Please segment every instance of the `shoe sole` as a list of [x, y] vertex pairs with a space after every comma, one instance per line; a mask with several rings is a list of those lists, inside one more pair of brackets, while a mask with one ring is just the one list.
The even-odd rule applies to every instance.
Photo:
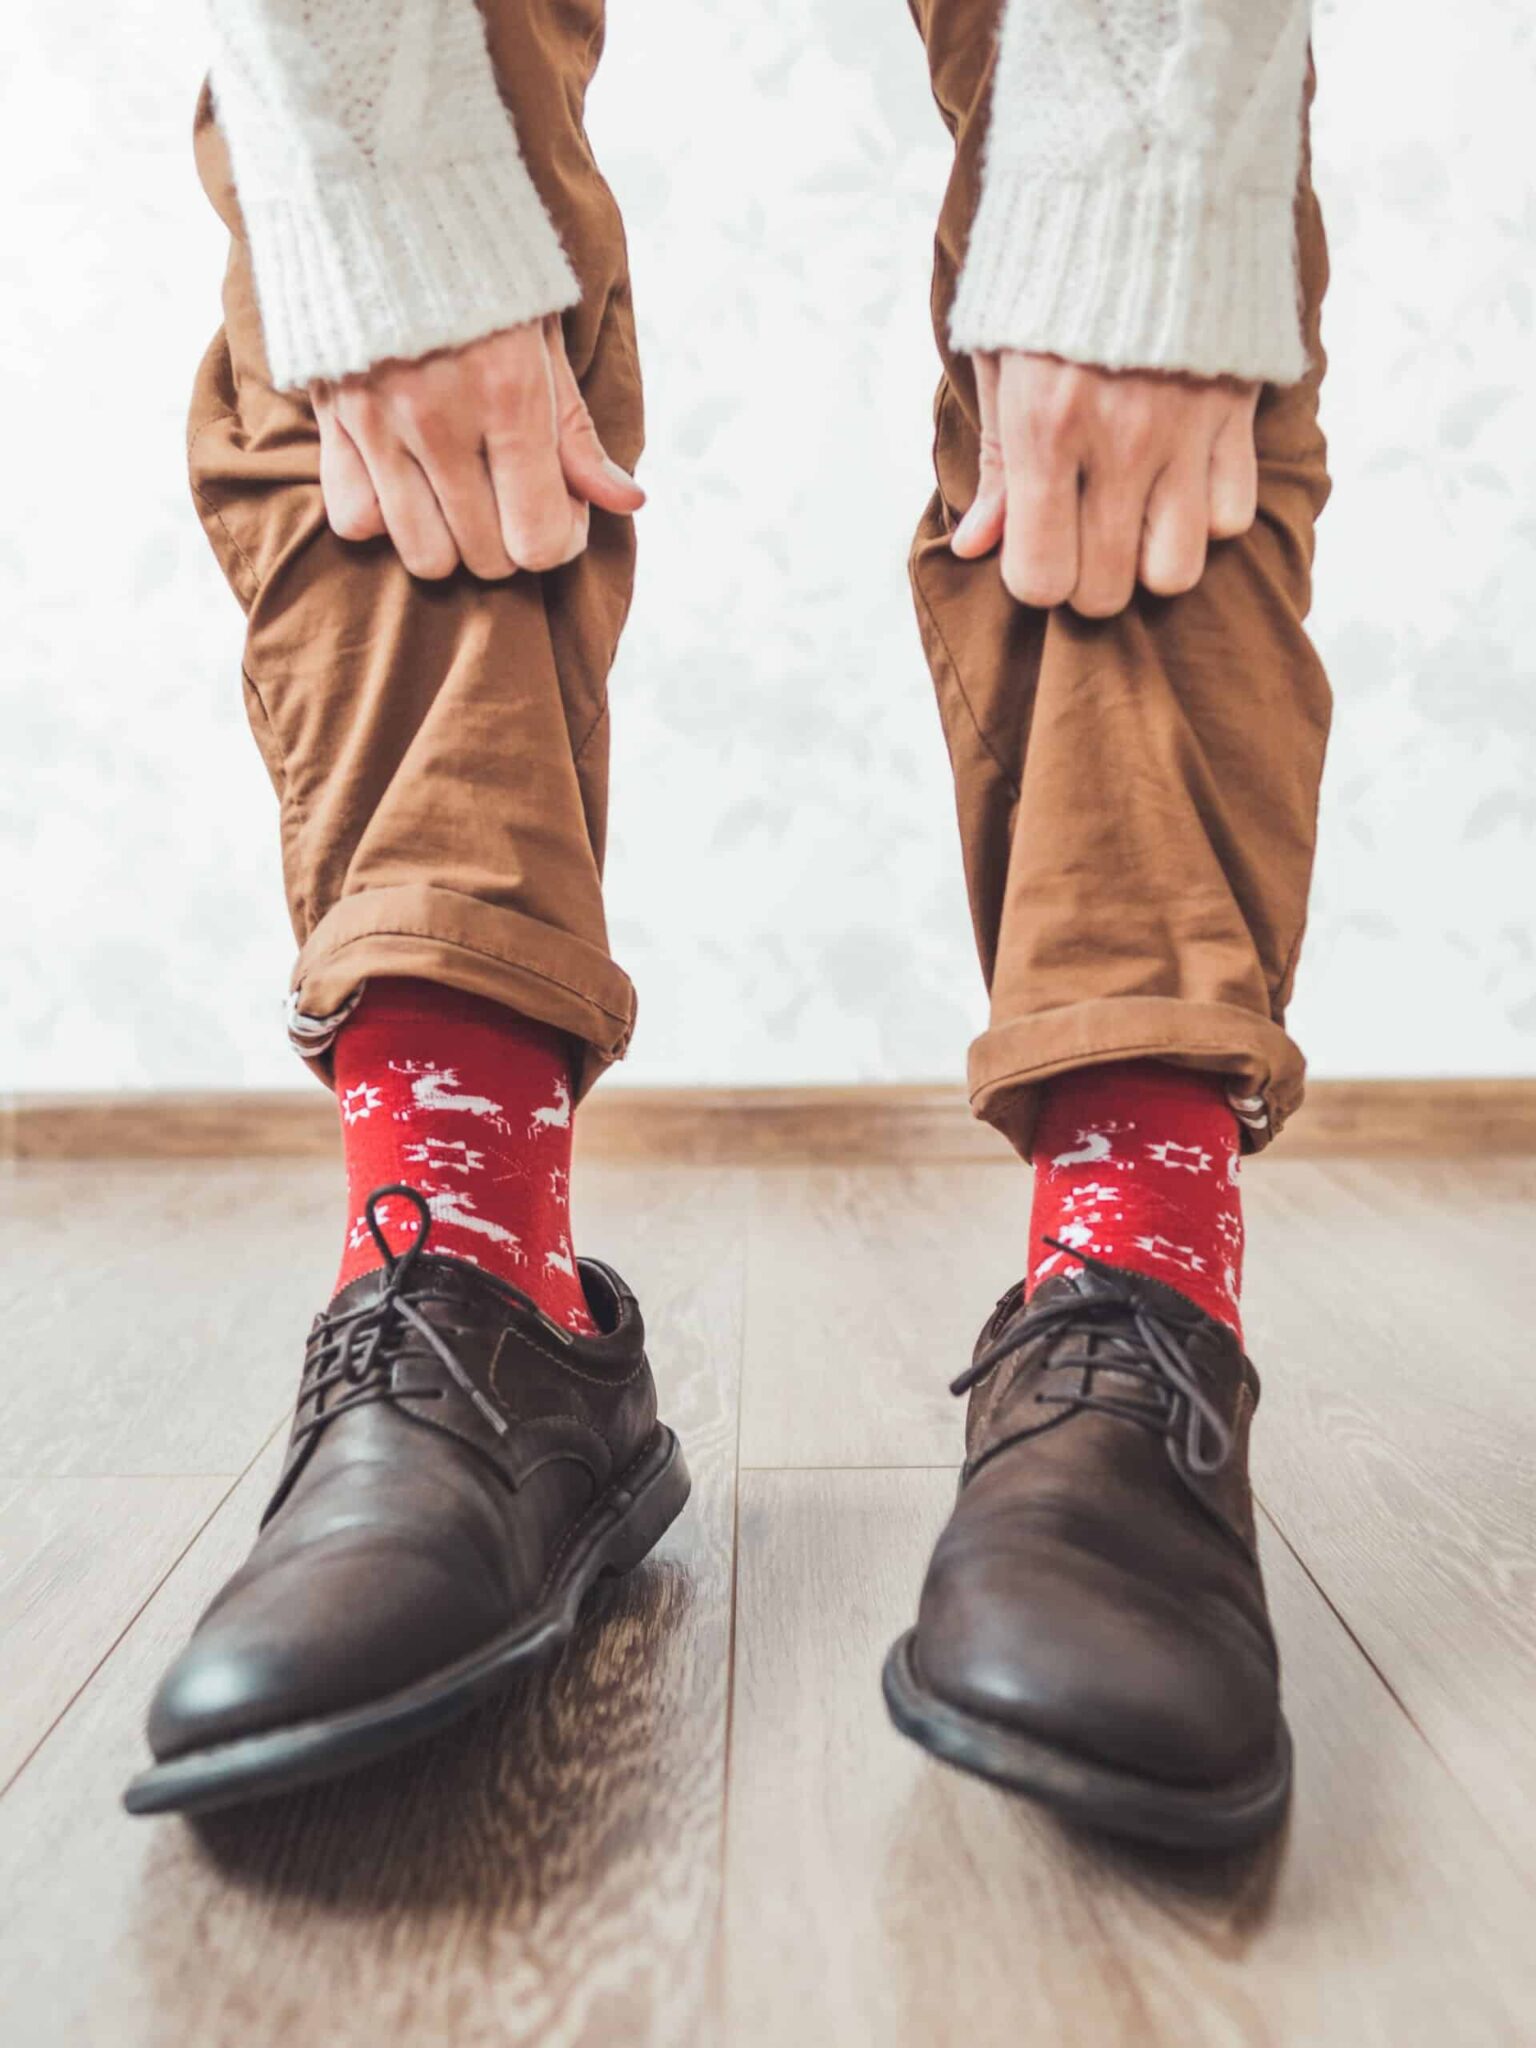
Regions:
[[158, 1763], [133, 1778], [122, 1802], [131, 1815], [205, 1812], [255, 1801], [344, 1774], [433, 1734], [549, 1659], [571, 1637], [586, 1596], [599, 1580], [627, 1574], [648, 1555], [681, 1512], [690, 1492], [690, 1478], [680, 1444], [672, 1431], [660, 1425], [645, 1450], [589, 1510], [561, 1565], [560, 1578], [539, 1608], [515, 1628], [409, 1688], [349, 1712], [255, 1734]]
[[883, 1669], [883, 1692], [895, 1728], [941, 1760], [1039, 1802], [1064, 1819], [1120, 1837], [1173, 1849], [1227, 1849], [1250, 1845], [1275, 1830], [1284, 1816], [1292, 1786], [1292, 1751], [1289, 1733], [1281, 1718], [1274, 1755], [1258, 1774], [1224, 1787], [1183, 1786], [1145, 1778], [1086, 1760], [1038, 1739], [975, 1715], [934, 1694], [917, 1675], [913, 1630], [894, 1643]]

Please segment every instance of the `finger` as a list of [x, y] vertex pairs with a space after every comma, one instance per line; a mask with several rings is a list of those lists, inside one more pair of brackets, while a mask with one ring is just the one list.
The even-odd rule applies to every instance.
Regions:
[[496, 499], [503, 543], [513, 563], [536, 572], [555, 568], [579, 551], [577, 510], [567, 491], [560, 460], [553, 383], [547, 352], [540, 350], [523, 373], [493, 392], [485, 439], [485, 457]]
[[1107, 465], [1098, 469], [1089, 464], [1085, 474], [1080, 517], [1081, 551], [1077, 581], [1069, 601], [1077, 612], [1087, 618], [1111, 618], [1126, 608], [1134, 595], [1140, 547], [1151, 477]]
[[1006, 474], [1007, 513], [1001, 565], [1005, 586], [1019, 602], [1045, 609], [1068, 600], [1078, 580], [1081, 546], [1081, 451], [1078, 423], [1065, 405], [1043, 406], [1038, 399], [1027, 405], [1014, 395], [1014, 379], [1003, 377], [999, 393], [999, 431]]
[[505, 579], [517, 569], [504, 543], [497, 497], [484, 457], [477, 446], [459, 442], [434, 429], [431, 420], [417, 418], [406, 432], [405, 445], [427, 480], [460, 559], [475, 575], [487, 580]]
[[572, 498], [618, 514], [631, 515], [647, 502], [643, 487], [605, 451], [566, 355], [558, 320], [552, 320], [546, 330], [556, 418], [559, 461]]
[[537, 573], [560, 566], [581, 552], [587, 537], [587, 507], [568, 494], [556, 447], [552, 445], [535, 458], [513, 447], [487, 439], [486, 460], [496, 498], [504, 546], [514, 564]]
[[1005, 472], [997, 423], [999, 366], [996, 354], [979, 354], [974, 358], [980, 426], [980, 449], [977, 487], [971, 505], [952, 533], [950, 544], [955, 555], [971, 560], [992, 551], [1003, 537], [1007, 499]]
[[1258, 497], [1258, 467], [1255, 443], [1253, 408], [1251, 404], [1228, 411], [1213, 443], [1210, 456], [1208, 494], [1210, 535], [1217, 539], [1239, 536], [1251, 527], [1256, 516]]
[[1069, 599], [1078, 580], [1081, 542], [1079, 470], [1073, 461], [1055, 457], [1022, 466], [1009, 462], [1006, 517], [1001, 567], [1005, 586], [1020, 603], [1048, 609]]
[[356, 543], [380, 537], [387, 531], [379, 503], [362, 456], [336, 415], [330, 395], [318, 386], [311, 392], [320, 440], [319, 479], [328, 520], [337, 536]]
[[1196, 586], [1205, 568], [1209, 519], [1206, 469], [1197, 455], [1181, 455], [1157, 476], [1147, 501], [1138, 566], [1139, 579], [1151, 592], [1166, 596], [1180, 595]]
[[387, 531], [406, 569], [415, 576], [430, 580], [446, 579], [459, 565], [458, 551], [433, 490], [418, 463], [396, 436], [385, 427], [381, 413], [371, 399], [364, 399], [349, 413], [344, 411], [341, 419], [365, 463], [380, 506]]

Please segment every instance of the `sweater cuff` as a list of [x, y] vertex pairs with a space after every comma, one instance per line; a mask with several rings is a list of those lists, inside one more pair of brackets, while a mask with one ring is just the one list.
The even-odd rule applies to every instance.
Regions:
[[1278, 193], [1214, 192], [1199, 162], [1068, 179], [997, 161], [988, 167], [950, 317], [950, 342], [957, 351], [1025, 350], [1115, 369], [1160, 369], [1288, 384], [1302, 378], [1308, 367], [1300, 316], [1292, 198]]
[[579, 285], [520, 156], [509, 154], [422, 170], [378, 166], [362, 176], [329, 179], [320, 171], [282, 197], [249, 199], [243, 205], [272, 384], [282, 390], [362, 371], [385, 358], [412, 359], [569, 308], [581, 298]]

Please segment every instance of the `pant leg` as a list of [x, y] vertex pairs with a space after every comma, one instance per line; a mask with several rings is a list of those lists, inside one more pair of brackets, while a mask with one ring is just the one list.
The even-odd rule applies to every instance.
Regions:
[[[290, 1035], [323, 1075], [331, 1037], [370, 974], [419, 976], [490, 997], [573, 1034], [582, 1089], [625, 1050], [634, 1020], [634, 991], [609, 954], [601, 889], [607, 785], [607, 676], [630, 599], [633, 524], [595, 509], [587, 552], [560, 570], [483, 585], [463, 571], [441, 585], [412, 580], [387, 542], [345, 544], [329, 531], [320, 495], [317, 428], [307, 400], [270, 388], [248, 257], [225, 147], [205, 88], [195, 126], [200, 177], [232, 235], [222, 325], [198, 372], [188, 427], [195, 502], [221, 565], [248, 614], [243, 686], [251, 723], [280, 800], [283, 871], [299, 952], [289, 995]], [[603, 0], [487, 0], [491, 53], [529, 165], [584, 286], [582, 303], [564, 318], [568, 354], [608, 451], [628, 467], [642, 448], [642, 406], [623, 233], [616, 206], [594, 163], [582, 125], [583, 96], [602, 44]]]
[[1297, 386], [1262, 390], [1256, 424], [1260, 477], [1258, 521], [1246, 536], [1214, 545], [1200, 586], [1172, 600], [1143, 593], [1112, 621], [1021, 607], [1004, 591], [995, 557], [966, 563], [951, 555], [947, 538], [974, 494], [979, 427], [971, 362], [948, 349], [946, 319], [975, 201], [1001, 0], [910, 0], [957, 153], [937, 232], [933, 309], [944, 369], [935, 409], [936, 490], [918, 528], [909, 568], [950, 752], [973, 920], [990, 998], [990, 1023], [969, 1054], [972, 1107], [1027, 1151], [1038, 1083], [1069, 1068], [1145, 1055], [1222, 1074], [1246, 1109], [1251, 1144], [1264, 1145], [1301, 1102], [1305, 1062], [1283, 1024], [1305, 920], [1331, 693], [1302, 623], [1309, 607], [1314, 522], [1330, 490], [1316, 403], [1325, 361], [1318, 331], [1328, 258], [1306, 152], [1295, 205], [1310, 375]]

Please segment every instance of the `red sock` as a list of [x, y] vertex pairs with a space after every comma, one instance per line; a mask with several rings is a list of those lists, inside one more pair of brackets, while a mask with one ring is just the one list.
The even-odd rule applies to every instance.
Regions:
[[[571, 1248], [568, 1191], [572, 1133], [570, 1070], [564, 1035], [492, 1001], [425, 981], [390, 978], [371, 981], [362, 1001], [337, 1038], [334, 1065], [348, 1176], [349, 1222], [338, 1287], [382, 1263], [363, 1211], [368, 1194], [382, 1185], [406, 1182], [425, 1195], [433, 1215], [428, 1249], [454, 1255], [516, 1284], [561, 1325], [585, 1332], [593, 1330]], [[417, 1226], [409, 1203], [385, 1201], [380, 1220], [393, 1247], [401, 1249]]]
[[1220, 1079], [1145, 1059], [1078, 1069], [1052, 1079], [1044, 1090], [1032, 1155], [1036, 1178], [1030, 1232], [1030, 1288], [1054, 1274], [1080, 1272], [1068, 1256], [1041, 1242], [1047, 1236], [1113, 1264], [1163, 1280], [1241, 1336], [1239, 1297], [1244, 1236], [1238, 1182], [1240, 1129]]

